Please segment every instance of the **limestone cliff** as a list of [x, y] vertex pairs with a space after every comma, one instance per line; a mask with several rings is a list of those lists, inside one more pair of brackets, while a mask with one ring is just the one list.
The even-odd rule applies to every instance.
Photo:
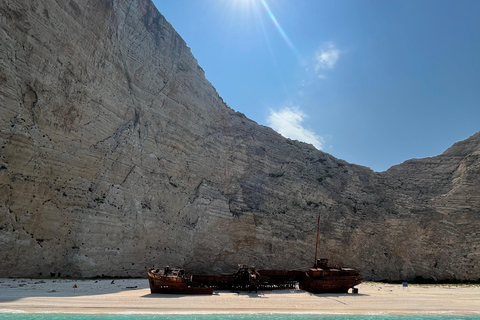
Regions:
[[209, 82], [185, 43], [149, 0], [64, 0], [7, 1], [0, 2], [0, 272], [0, 276], [63, 277], [122, 276], [145, 276], [145, 266], [179, 265], [193, 272], [233, 271], [237, 263], [248, 263], [264, 268], [296, 268], [312, 265], [317, 215], [321, 214], [320, 254], [333, 262], [358, 267], [367, 279], [409, 279], [419, 276], [436, 279], [476, 280], [480, 278], [480, 198], [480, 133], [457, 144], [438, 157], [409, 161], [380, 173], [339, 160], [306, 144], [286, 139], [227, 107]]

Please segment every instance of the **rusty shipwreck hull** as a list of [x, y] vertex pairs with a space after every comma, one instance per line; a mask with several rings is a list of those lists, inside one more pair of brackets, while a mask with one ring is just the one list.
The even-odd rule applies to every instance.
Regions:
[[281, 270], [256, 270], [254, 266], [250, 268], [245, 264], [241, 264], [235, 273], [231, 274], [215, 275], [192, 275], [192, 281], [193, 281], [218, 290], [249, 290], [247, 291], [268, 290], [296, 289], [298, 285], [299, 279], [304, 278], [304, 272], [299, 271]]
[[240, 265], [236, 273], [225, 275], [192, 275], [192, 281], [217, 290], [271, 290], [294, 289], [298, 288], [313, 293], [348, 293], [348, 290], [361, 283], [363, 279], [358, 270], [350, 268], [328, 267], [328, 259], [318, 259], [313, 268], [304, 271], [296, 270], [257, 270], [253, 267], [249, 269], [247, 265]]
[[349, 268], [328, 267], [328, 259], [318, 259], [313, 268], [306, 271], [294, 270], [257, 270], [253, 267], [249, 268], [247, 264], [239, 265], [237, 271], [232, 274], [210, 275], [194, 275], [187, 277], [183, 269], [178, 268], [148, 269], [148, 274], [151, 293], [190, 294], [212, 294], [214, 290], [254, 291], [263, 290], [299, 289], [314, 293], [348, 293], [349, 290], [362, 282], [362, 277], [357, 270]]
[[348, 268], [342, 268], [338, 269], [332, 268], [325, 269], [321, 268], [313, 268], [308, 270], [299, 282], [299, 288], [312, 293], [348, 293], [348, 290], [361, 283], [363, 279], [357, 270]]
[[308, 279], [300, 283], [299, 288], [306, 291], [317, 294], [324, 293], [348, 293], [349, 289], [353, 288], [356, 285], [361, 283], [354, 279], [345, 277], [338, 279]]
[[194, 282], [186, 276], [184, 270], [179, 268], [172, 268], [166, 267], [162, 269], [147, 269], [149, 284], [151, 293], [178, 294], [213, 294], [213, 289]]
[[235, 273], [224, 275], [192, 275], [192, 281], [199, 283], [211, 288], [219, 290], [247, 290], [249, 291], [261, 289], [267, 284], [267, 278], [260, 275], [254, 267], [249, 268], [248, 265], [241, 264]]
[[258, 270], [259, 275], [265, 279], [266, 279], [266, 285], [263, 286], [262, 290], [273, 290], [292, 289], [296, 289], [300, 280], [303, 279], [305, 272], [301, 271], [293, 270], [270, 270]]

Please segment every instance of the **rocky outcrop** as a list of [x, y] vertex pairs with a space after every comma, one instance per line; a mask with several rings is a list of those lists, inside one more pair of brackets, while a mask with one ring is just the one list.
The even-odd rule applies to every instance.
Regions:
[[388, 189], [387, 196], [395, 202], [396, 211], [401, 219], [412, 222], [411, 226], [404, 231], [405, 240], [402, 244], [405, 252], [412, 257], [409, 262], [410, 274], [433, 279], [460, 279], [479, 280], [478, 270], [480, 255], [480, 233], [479, 229], [480, 219], [480, 196], [479, 192], [480, 172], [480, 132], [467, 139], [455, 144], [441, 155], [431, 158], [407, 161], [401, 165], [393, 167], [380, 175]]
[[68, 1], [40, 0], [20, 2], [7, 0], [0, 4], [0, 244], [0, 277], [46, 277], [145, 276], [145, 266], [180, 265], [193, 272], [233, 271], [237, 263], [248, 263], [264, 268], [295, 268], [312, 265], [317, 215], [321, 215], [320, 254], [333, 262], [358, 267], [367, 279], [403, 280], [419, 277], [441, 280], [476, 280], [480, 278], [480, 231], [479, 218], [480, 134], [457, 144], [438, 157], [409, 161], [381, 173], [337, 159], [304, 143], [288, 140], [227, 107], [209, 82], [185, 43], [150, 1], [72, 0]]

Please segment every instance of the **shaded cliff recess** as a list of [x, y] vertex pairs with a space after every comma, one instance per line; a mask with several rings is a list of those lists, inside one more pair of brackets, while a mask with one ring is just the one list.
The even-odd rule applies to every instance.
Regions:
[[187, 45], [150, 1], [47, 0], [0, 2], [0, 277], [145, 277], [145, 266], [181, 266], [193, 273], [232, 272], [237, 263], [248, 263], [264, 269], [292, 269], [312, 265], [317, 217], [321, 215], [319, 256], [329, 258], [332, 263], [358, 268], [366, 280], [409, 280], [418, 277], [431, 280], [474, 281], [480, 279], [480, 133], [458, 143], [437, 157], [411, 160], [381, 173], [337, 159], [307, 144], [286, 139], [269, 128], [257, 124], [227, 106], [206, 78]]

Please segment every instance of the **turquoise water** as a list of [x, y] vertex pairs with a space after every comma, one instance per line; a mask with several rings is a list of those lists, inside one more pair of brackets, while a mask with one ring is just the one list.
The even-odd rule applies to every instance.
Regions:
[[185, 315], [91, 315], [69, 314], [16, 314], [0, 313], [0, 320], [318, 320], [409, 320], [480, 320], [480, 317], [456, 316], [405, 316], [383, 315], [311, 315], [289, 314], [272, 314], [268, 315], [262, 314], [236, 315], [197, 315], [193, 314]]

